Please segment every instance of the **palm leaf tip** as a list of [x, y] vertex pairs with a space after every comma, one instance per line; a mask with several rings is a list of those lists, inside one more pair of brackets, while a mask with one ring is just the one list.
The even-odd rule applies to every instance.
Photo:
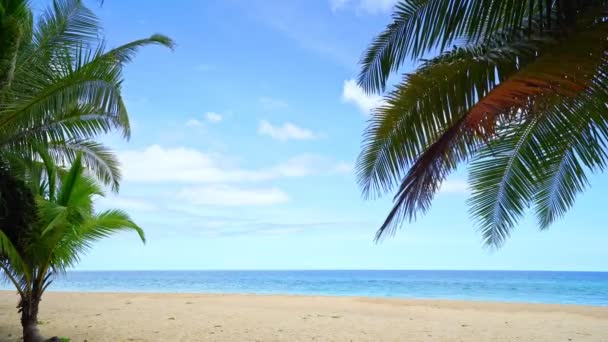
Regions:
[[146, 244], [147, 240], [146, 239], [144, 230], [133, 222], [132, 221], [133, 226], [130, 228], [133, 229], [137, 233], [140, 239], [143, 244]]
[[111, 217], [117, 221], [117, 226], [121, 226], [127, 229], [134, 230], [138, 235], [142, 243], [146, 244], [146, 239], [144, 230], [131, 219], [129, 215], [125, 212], [121, 210], [111, 210], [106, 213]]
[[132, 226], [132, 227], [137, 233], [141, 240], [143, 244], [145, 244], [147, 240], [146, 239], [144, 230], [135, 223], [132, 221], [131, 220]]
[[176, 45], [173, 39], [165, 35], [159, 34], [154, 34], [148, 39], [151, 41], [166, 47], [172, 50], [174, 50]]

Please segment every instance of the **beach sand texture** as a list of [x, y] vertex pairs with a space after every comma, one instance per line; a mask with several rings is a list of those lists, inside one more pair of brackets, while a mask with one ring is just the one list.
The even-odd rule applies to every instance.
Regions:
[[[43, 334], [70, 337], [72, 342], [115, 341], [552, 341], [608, 341], [608, 307], [593, 307], [561, 305], [515, 304], [430, 300], [373, 299], [349, 297], [186, 294], [77, 293], [49, 292], [43, 298], [39, 320]], [[0, 292], [0, 342], [18, 341], [20, 336], [19, 316], [16, 311], [17, 296], [12, 292]]]

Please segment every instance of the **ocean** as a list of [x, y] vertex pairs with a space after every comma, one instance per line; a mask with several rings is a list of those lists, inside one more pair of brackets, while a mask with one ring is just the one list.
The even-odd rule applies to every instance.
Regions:
[[[48, 290], [55, 291], [147, 292], [220, 293], [284, 294], [407, 298], [442, 299], [513, 302], [573, 304], [608, 306], [608, 272], [493, 271], [368, 271], [359, 270], [355, 271], [73, 271], [57, 278]], [[1, 284], [2, 289], [10, 289], [9, 284]]]

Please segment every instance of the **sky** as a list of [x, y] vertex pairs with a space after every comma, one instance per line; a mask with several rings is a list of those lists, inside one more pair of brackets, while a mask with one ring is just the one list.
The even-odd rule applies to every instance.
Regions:
[[[119, 194], [97, 200], [98, 208], [123, 208], [145, 229], [148, 242], [143, 246], [134, 234], [121, 234], [97, 244], [76, 268], [81, 270], [308, 269], [432, 269], [607, 270], [608, 251], [603, 212], [608, 177], [596, 174], [590, 178], [592, 188], [579, 197], [574, 209], [548, 231], [538, 232], [532, 214], [522, 221], [504, 247], [495, 251], [484, 248], [467, 209], [466, 165], [450, 178], [437, 196], [430, 211], [414, 223], [404, 225], [396, 236], [375, 244], [373, 234], [391, 207], [391, 193], [378, 200], [363, 200], [353, 169], [369, 113], [382, 97], [366, 95], [356, 84], [358, 60], [368, 43], [389, 21], [394, 0], [224, 0], [210, 1], [180, 0], [163, 7], [152, 2], [109, 0], [100, 7], [95, 0], [90, 5], [102, 20], [109, 47], [156, 33], [166, 34], [177, 42], [174, 52], [158, 47], [145, 48], [125, 70], [124, 94], [132, 122], [133, 136], [128, 142], [113, 135], [100, 138], [115, 150], [121, 162], [124, 177]], [[399, 72], [411, 71], [416, 64], [410, 61]]]

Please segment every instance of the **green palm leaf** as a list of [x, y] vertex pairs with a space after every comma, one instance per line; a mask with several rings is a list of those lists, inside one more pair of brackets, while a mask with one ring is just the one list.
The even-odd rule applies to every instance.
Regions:
[[531, 58], [541, 46], [552, 44], [549, 40], [532, 38], [506, 45], [509, 42], [502, 39], [493, 40], [478, 47], [459, 48], [428, 61], [414, 73], [406, 75], [402, 83], [386, 96], [385, 104], [375, 111], [364, 134], [363, 148], [357, 163], [357, 175], [365, 196], [378, 196], [394, 187], [402, 178], [407, 170], [426, 149], [439, 137], [442, 130], [453, 125], [476, 101], [478, 94], [489, 93], [501, 79], [506, 78], [517, 71], [517, 59]]
[[50, 142], [48, 147], [49, 153], [59, 165], [65, 165], [73, 161], [78, 154], [82, 155], [82, 163], [89, 169], [93, 171], [97, 178], [105, 184], [110, 184], [115, 192], [118, 192], [121, 173], [118, 160], [112, 151], [97, 142], [73, 140], [75, 141], [64, 141]]
[[429, 0], [404, 2], [398, 6], [393, 22], [369, 49], [363, 63], [360, 84], [369, 91], [384, 89], [386, 79], [408, 56], [415, 57], [434, 49], [441, 50], [458, 39], [467, 44], [427, 61], [387, 95], [385, 104], [376, 110], [364, 135], [364, 145], [357, 164], [357, 176], [365, 197], [378, 196], [399, 184], [393, 207], [375, 238], [391, 233], [405, 220], [414, 221], [418, 214], [426, 212], [441, 184], [459, 164], [475, 158], [471, 168], [472, 197], [470, 201], [471, 211], [488, 245], [500, 246], [528, 207], [534, 203], [541, 228], [545, 228], [570, 208], [576, 195], [586, 187], [586, 171], [603, 170], [606, 162], [605, 150], [608, 127], [606, 123], [608, 91], [605, 87], [608, 64], [608, 25], [600, 18], [605, 4], [600, 0], [578, 5], [576, 16], [554, 2], [550, 10], [540, 2], [488, 1], [453, 1]]
[[16, 61], [16, 65], [10, 87], [5, 94], [7, 101], [0, 101], [0, 156], [7, 159], [9, 154], [21, 153], [24, 158], [37, 158], [35, 150], [45, 145], [54, 159], [66, 166], [72, 162], [76, 152], [83, 152], [86, 167], [101, 167], [92, 171], [117, 191], [120, 175], [116, 160], [107, 149], [91, 141], [101, 134], [117, 130], [126, 138], [130, 138], [130, 128], [128, 114], [121, 92], [122, 70], [125, 64], [131, 61], [141, 47], [152, 45], [159, 45], [173, 48], [173, 41], [165, 36], [156, 34], [144, 39], [137, 40], [106, 51], [104, 42], [100, 37], [99, 23], [95, 15], [78, 0], [57, 0], [49, 10], [43, 14], [31, 37], [31, 41], [24, 40]]
[[443, 51], [447, 47], [459, 40], [477, 44], [478, 40], [491, 33], [502, 32], [517, 33], [529, 17], [530, 12], [534, 15], [538, 14], [537, 0], [504, 1], [486, 0], [410, 0], [399, 2], [396, 6], [392, 21], [383, 32], [378, 35], [370, 45], [361, 60], [362, 69], [359, 78], [359, 84], [368, 92], [384, 90], [389, 75], [396, 70], [409, 58], [416, 59], [433, 50]]

